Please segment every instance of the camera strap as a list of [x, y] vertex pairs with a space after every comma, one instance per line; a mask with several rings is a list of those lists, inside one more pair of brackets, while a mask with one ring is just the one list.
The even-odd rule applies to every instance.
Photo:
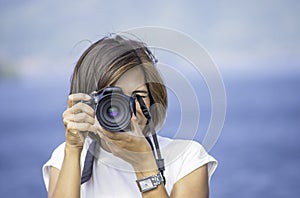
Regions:
[[93, 140], [91, 144], [90, 145], [85, 158], [83, 172], [82, 170], [81, 180], [81, 184], [85, 183], [86, 182], [91, 178], [92, 174], [94, 158], [94, 156], [92, 152], [93, 151], [95, 150], [95, 146], [97, 145], [97, 141]]
[[140, 95], [136, 94], [135, 96], [138, 102], [143, 113], [147, 120], [147, 123], [148, 129], [152, 137], [155, 146], [155, 150], [154, 148], [150, 137], [148, 136], [146, 136], [146, 138], [150, 145], [152, 149], [155, 160], [159, 170], [164, 180], [164, 185], [166, 180], [164, 176], [164, 174], [165, 167], [164, 166], [164, 160], [161, 155], [160, 149], [157, 137], [155, 130], [154, 123], [153, 123], [151, 114], [143, 100], [143, 99]]

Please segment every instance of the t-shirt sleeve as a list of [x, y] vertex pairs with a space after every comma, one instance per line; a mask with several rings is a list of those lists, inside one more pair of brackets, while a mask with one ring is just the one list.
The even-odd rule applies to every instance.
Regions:
[[191, 142], [184, 153], [181, 157], [181, 162], [182, 162], [180, 166], [176, 181], [180, 180], [182, 178], [198, 168], [206, 164], [208, 165], [208, 171], [209, 181], [217, 166], [217, 162], [215, 158], [214, 158], [208, 154], [203, 146], [197, 142], [193, 141], [191, 141]]
[[57, 147], [53, 152], [51, 158], [43, 165], [42, 170], [44, 182], [47, 190], [48, 191], [49, 182], [50, 170], [51, 166], [56, 168], [60, 170], [61, 169], [64, 157], [64, 153], [65, 143], [63, 143]]

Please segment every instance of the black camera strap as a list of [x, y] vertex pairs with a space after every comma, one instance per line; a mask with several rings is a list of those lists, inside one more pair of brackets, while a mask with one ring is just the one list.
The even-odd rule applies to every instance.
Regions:
[[150, 136], [146, 136], [146, 138], [150, 145], [152, 149], [158, 168], [158, 169], [163, 177], [164, 181], [164, 185], [166, 180], [164, 176], [164, 174], [165, 167], [164, 166], [164, 159], [163, 159], [161, 154], [159, 145], [155, 129], [150, 112], [148, 109], [141, 96], [137, 94], [135, 97], [136, 97], [142, 111], [147, 120], [147, 123], [148, 129], [152, 137], [155, 146], [155, 150], [154, 148], [151, 140], [152, 139], [148, 137]]

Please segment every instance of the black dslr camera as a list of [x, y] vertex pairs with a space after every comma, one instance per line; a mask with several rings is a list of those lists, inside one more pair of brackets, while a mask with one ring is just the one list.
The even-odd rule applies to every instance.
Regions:
[[113, 132], [122, 132], [130, 130], [131, 121], [132, 113], [136, 114], [135, 103], [135, 98], [125, 95], [120, 87], [112, 86], [104, 89], [100, 92], [94, 92], [90, 95], [92, 100], [86, 101], [81, 101], [87, 104], [94, 108], [97, 119], [102, 127], [107, 130]]

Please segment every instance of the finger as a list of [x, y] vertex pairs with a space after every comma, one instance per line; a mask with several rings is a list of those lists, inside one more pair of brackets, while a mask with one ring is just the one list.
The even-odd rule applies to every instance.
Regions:
[[110, 151], [112, 152], [112, 151], [117, 149], [117, 148], [121, 149], [119, 148], [124, 147], [124, 141], [120, 140], [115, 140], [108, 137], [100, 133], [100, 135], [99, 135], [101, 139], [105, 141], [106, 145], [108, 146]]
[[97, 132], [97, 131], [94, 125], [92, 125], [88, 123], [81, 123], [71, 122], [67, 122], [67, 127], [66, 125], [68, 132], [69, 130], [72, 131], [82, 131], [82, 132], [86, 131]]
[[[70, 109], [65, 110], [62, 115], [62, 118], [65, 125], [67, 121], [78, 122], [86, 122], [91, 124], [95, 123], [95, 118], [94, 114], [90, 111], [89, 110], [79, 109], [75, 108], [75, 109], [70, 108]], [[87, 112], [89, 113], [86, 113]]]
[[106, 130], [102, 128], [100, 131], [101, 134], [106, 137], [112, 140], [119, 140], [123, 139], [122, 136], [123, 135], [117, 132], [111, 132]]
[[93, 108], [87, 104], [80, 102], [76, 104], [72, 107], [72, 108], [74, 112], [74, 113], [83, 112], [87, 113], [88, 114], [93, 117], [94, 117], [95, 112]]
[[94, 115], [95, 113], [93, 108], [86, 104], [80, 102], [76, 104], [70, 108], [69, 108], [63, 113], [63, 117], [67, 116], [67, 114], [74, 114], [81, 113], [83, 113], [81, 112], [86, 113], [92, 117], [94, 117]]
[[88, 123], [93, 125], [95, 122], [95, 118], [85, 113], [80, 113], [76, 114], [66, 114], [64, 118], [63, 119], [64, 123], [70, 121], [80, 123]]
[[69, 109], [71, 107], [80, 101], [83, 100], [87, 101], [91, 99], [91, 98], [88, 94], [80, 93], [75, 93], [77, 94], [72, 94], [68, 96], [68, 105]]
[[136, 116], [134, 115], [132, 115], [131, 122], [131, 132], [135, 135], [139, 137], [144, 137], [142, 130], [138, 122], [138, 120]]
[[104, 136], [105, 136], [110, 139], [113, 140], [123, 140], [125, 141], [128, 135], [128, 134], [125, 133], [127, 132], [112, 132], [105, 129], [99, 125], [97, 125], [98, 130], [98, 134], [99, 133]]

